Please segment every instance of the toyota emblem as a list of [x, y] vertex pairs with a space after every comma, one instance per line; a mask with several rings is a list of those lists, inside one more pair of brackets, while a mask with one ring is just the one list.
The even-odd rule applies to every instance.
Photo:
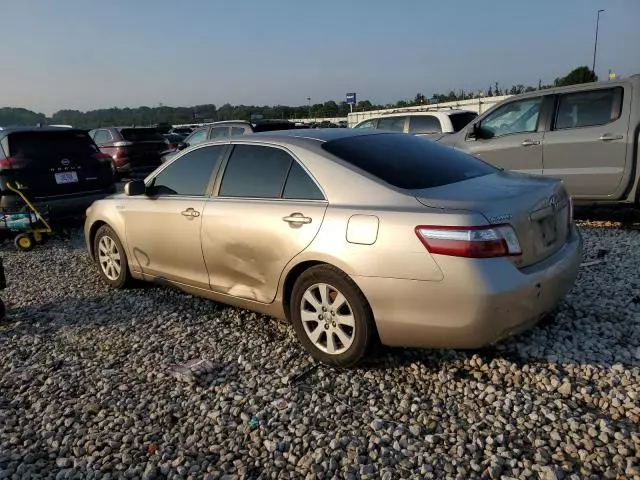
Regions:
[[69, 166], [71, 162], [70, 161], [69, 159], [62, 159], [61, 162], [62, 165], [65, 166]]

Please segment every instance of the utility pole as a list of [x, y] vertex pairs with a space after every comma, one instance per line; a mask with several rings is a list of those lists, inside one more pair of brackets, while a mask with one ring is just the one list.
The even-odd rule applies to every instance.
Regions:
[[598, 36], [599, 22], [600, 13], [606, 11], [603, 9], [599, 9], [597, 12], [597, 18], [595, 36], [594, 48], [593, 59], [592, 71], [595, 76], [596, 55], [597, 49]]
[[308, 119], [311, 120], [311, 98], [309, 97], [307, 97], [308, 105]]

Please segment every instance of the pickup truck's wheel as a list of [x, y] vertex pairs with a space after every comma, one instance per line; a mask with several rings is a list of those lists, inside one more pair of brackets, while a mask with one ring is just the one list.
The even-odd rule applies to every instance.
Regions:
[[290, 317], [299, 340], [315, 359], [335, 366], [346, 367], [355, 365], [366, 356], [375, 336], [375, 326], [371, 309], [364, 295], [353, 281], [341, 271], [331, 265], [320, 265], [311, 268], [302, 273], [295, 283], [292, 292], [290, 306]]
[[109, 286], [119, 289], [125, 288], [130, 283], [131, 279], [125, 251], [118, 237], [111, 227], [107, 225], [104, 225], [98, 229], [94, 239], [94, 254], [97, 265], [102, 278]]

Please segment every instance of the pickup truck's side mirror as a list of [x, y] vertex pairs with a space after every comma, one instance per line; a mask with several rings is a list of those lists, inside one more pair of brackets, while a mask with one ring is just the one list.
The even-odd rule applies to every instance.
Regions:
[[179, 142], [177, 145], [177, 150], [179, 151], [183, 150], [189, 146], [188, 143], [184, 142]]
[[470, 126], [467, 136], [468, 139], [477, 139], [475, 140], [490, 138], [486, 131], [482, 127], [481, 122], [476, 122]]
[[124, 191], [125, 195], [130, 196], [137, 196], [146, 194], [146, 186], [143, 180], [135, 179], [128, 182], [124, 185]]

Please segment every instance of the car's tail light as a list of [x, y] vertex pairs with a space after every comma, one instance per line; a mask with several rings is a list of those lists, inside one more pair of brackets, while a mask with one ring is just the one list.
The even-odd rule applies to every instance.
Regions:
[[133, 145], [133, 143], [128, 141], [120, 141], [113, 143], [112, 146], [117, 147], [124, 147]]
[[10, 158], [4, 158], [0, 159], [0, 168], [3, 169], [12, 169], [13, 167], [12, 163]]
[[102, 153], [96, 153], [92, 156], [97, 160], [102, 161], [111, 161], [112, 159], [112, 157], [110, 155]]
[[447, 226], [418, 226], [414, 229], [418, 237], [430, 253], [451, 256], [474, 258], [485, 258], [520, 255], [522, 251], [515, 231], [510, 225], [493, 225], [491, 226], [473, 226], [469, 227]]

